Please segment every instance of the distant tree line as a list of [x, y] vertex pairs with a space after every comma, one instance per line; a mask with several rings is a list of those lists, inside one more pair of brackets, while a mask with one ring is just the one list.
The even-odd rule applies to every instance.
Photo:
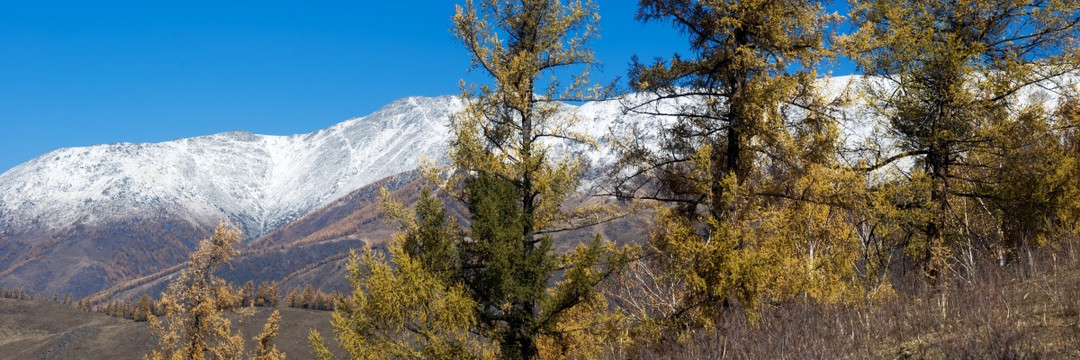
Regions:
[[[0, 284], [0, 298], [19, 300], [46, 301], [50, 301], [50, 299], [40, 295], [34, 294], [22, 287], [5, 287]], [[69, 293], [69, 294], [62, 296], [55, 294], [51, 297], [51, 302], [67, 305], [73, 304], [74, 300], [74, 296]]]
[[327, 293], [314, 288], [311, 284], [307, 284], [302, 290], [295, 288], [289, 291], [285, 297], [285, 306], [296, 308], [331, 311], [335, 309], [335, 299], [344, 297], [340, 292]]
[[[94, 311], [117, 317], [140, 321], [148, 321], [148, 315], [162, 316], [162, 310], [157, 306], [157, 301], [147, 294], [143, 294], [135, 300], [113, 300], [98, 304], [93, 303], [86, 299], [82, 299], [75, 303], [76, 308], [86, 311]], [[237, 288], [230, 284], [225, 285], [224, 290], [238, 295], [235, 303], [226, 304], [226, 308], [232, 309], [243, 307], [276, 307], [280, 305], [280, 299], [279, 286], [277, 282], [261, 282], [257, 288], [253, 281], [249, 281], [242, 286]]]

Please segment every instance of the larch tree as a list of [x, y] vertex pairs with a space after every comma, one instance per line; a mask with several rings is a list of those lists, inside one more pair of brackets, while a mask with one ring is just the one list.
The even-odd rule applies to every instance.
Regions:
[[623, 197], [659, 201], [658, 224], [650, 241], [653, 263], [664, 269], [658, 279], [681, 288], [678, 301], [669, 301], [664, 314], [656, 314], [682, 324], [704, 322], [735, 302], [752, 311], [763, 296], [779, 299], [802, 293], [825, 299], [837, 298], [851, 282], [856, 239], [846, 218], [844, 193], [858, 187], [858, 178], [835, 162], [839, 131], [829, 100], [819, 94], [816, 68], [832, 55], [827, 47], [829, 29], [839, 16], [826, 13], [820, 1], [800, 0], [699, 1], [687, 0], [642, 0], [637, 17], [643, 21], [669, 22], [688, 37], [691, 56], [678, 55], [646, 64], [635, 59], [630, 74], [630, 85], [640, 93], [627, 99], [628, 111], [665, 117], [657, 131], [658, 145], [635, 139], [622, 144], [621, 178], [615, 193]]
[[[854, 0], [851, 20], [857, 31], [843, 41], [862, 72], [873, 80], [863, 89], [873, 113], [889, 122], [887, 130], [893, 151], [883, 151], [867, 169], [873, 170], [903, 159], [912, 159], [915, 166], [902, 174], [909, 180], [906, 200], [894, 204], [900, 220], [914, 225], [894, 240], [918, 263], [933, 282], [947, 269], [962, 236], [975, 229], [964, 216], [975, 212], [964, 209], [988, 208], [985, 204], [1011, 191], [1012, 202], [1023, 197], [1047, 195], [1017, 193], [1006, 188], [1044, 189], [1031, 181], [1053, 172], [1047, 166], [1040, 170], [1015, 161], [1020, 154], [1060, 152], [1038, 144], [1060, 128], [1051, 118], [1056, 109], [1042, 109], [1042, 100], [1031, 100], [1026, 89], [1037, 87], [1056, 93], [1064, 88], [1054, 80], [1077, 70], [1076, 40], [1080, 32], [1080, 3], [1074, 0], [968, 0], [946, 1], [912, 0]], [[1000, 167], [1009, 164], [1027, 167], [1008, 170]], [[992, 174], [1002, 174], [1013, 178], [1002, 178]]]
[[[233, 246], [241, 240], [240, 234], [223, 223], [219, 225], [211, 237], [200, 242], [189, 258], [189, 265], [166, 289], [158, 305], [163, 313], [163, 320], [148, 313], [151, 330], [158, 339], [158, 348], [151, 352], [149, 359], [241, 359], [244, 355], [244, 339], [241, 333], [232, 331], [231, 322], [225, 315], [226, 310], [239, 308], [243, 300], [242, 294], [224, 280], [214, 275], [215, 271], [227, 263], [237, 253]], [[275, 311], [268, 320], [265, 331], [254, 339], [258, 343], [255, 358], [264, 360], [284, 359], [285, 355], [277, 351], [272, 343], [276, 335], [280, 315]]]
[[270, 316], [264, 326], [264, 331], [252, 339], [256, 344], [255, 354], [250, 358], [253, 360], [285, 360], [285, 355], [277, 349], [273, 342], [277, 335], [279, 329], [280, 319], [280, 314], [276, 309]]
[[989, 123], [981, 137], [995, 138], [986, 151], [973, 152], [963, 163], [971, 168], [959, 174], [965, 178], [980, 180], [962, 186], [962, 194], [970, 204], [986, 204], [985, 208], [979, 207], [991, 221], [993, 232], [980, 234], [987, 239], [993, 239], [993, 254], [1001, 261], [1014, 260], [1016, 251], [1033, 247], [1059, 244], [1062, 236], [1076, 235], [1070, 231], [1080, 219], [1076, 211], [1080, 201], [1077, 190], [1080, 185], [1080, 154], [1077, 150], [1076, 133], [1080, 126], [1075, 114], [1070, 114], [1069, 103], [1076, 100], [1070, 96], [1060, 99], [1058, 108], [1035, 103], [1024, 106], [1018, 113]]
[[[589, 42], [597, 36], [598, 13], [591, 1], [523, 0], [471, 0], [456, 8], [453, 31], [472, 57], [474, 66], [492, 78], [493, 84], [465, 88], [466, 108], [451, 118], [455, 138], [450, 153], [456, 173], [449, 188], [461, 190], [471, 214], [471, 231], [460, 249], [464, 283], [476, 303], [480, 332], [498, 344], [502, 357], [529, 360], [539, 355], [537, 338], [558, 332], [557, 322], [570, 308], [597, 300], [595, 285], [625, 263], [625, 255], [605, 245], [605, 241], [587, 241], [572, 254], [561, 257], [554, 253], [550, 233], [584, 226], [596, 217], [586, 211], [568, 213], [562, 208], [564, 200], [576, 190], [582, 169], [580, 162], [569, 158], [555, 159], [549, 148], [557, 141], [592, 144], [592, 140], [574, 130], [580, 119], [559, 102], [597, 98], [605, 93], [607, 88], [591, 86], [587, 78], [589, 65], [595, 61]], [[564, 279], [553, 287], [547, 286], [557, 271], [563, 271]]]

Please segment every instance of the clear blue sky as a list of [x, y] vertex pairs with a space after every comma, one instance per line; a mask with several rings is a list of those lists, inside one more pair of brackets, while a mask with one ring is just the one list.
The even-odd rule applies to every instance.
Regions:
[[[279, 135], [311, 132], [353, 117], [365, 115], [396, 99], [407, 96], [457, 94], [459, 79], [482, 79], [467, 73], [470, 59], [449, 31], [455, 0], [429, 1], [88, 1], [63, 2], [40, 0], [0, 2], [0, 172], [57, 148], [119, 142], [155, 142], [236, 130]], [[601, 38], [593, 44], [603, 68], [593, 79], [605, 81], [624, 76], [631, 55], [647, 59], [684, 51], [686, 41], [666, 24], [635, 22], [636, 0], [596, 0], [601, 12]]]

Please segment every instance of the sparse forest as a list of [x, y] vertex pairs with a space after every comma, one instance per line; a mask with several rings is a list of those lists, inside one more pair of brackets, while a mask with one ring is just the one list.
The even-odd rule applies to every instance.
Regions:
[[[461, 225], [447, 219], [441, 204], [425, 190], [413, 211], [388, 199], [384, 210], [402, 225], [387, 255], [366, 250], [351, 262], [353, 296], [339, 299], [334, 318], [338, 339], [354, 358], [405, 358], [846, 357], [973, 357], [1012, 358], [1077, 356], [1075, 330], [1061, 332], [1051, 324], [1078, 324], [1075, 279], [1044, 294], [1042, 327], [997, 311], [1015, 300], [1016, 281], [1049, 285], [1049, 274], [1075, 273], [1080, 209], [1080, 130], [1076, 108], [1080, 3], [1073, 1], [853, 1], [850, 15], [826, 12], [827, 2], [641, 0], [638, 20], [670, 24], [685, 35], [691, 53], [643, 62], [635, 58], [627, 80], [632, 97], [587, 81], [600, 10], [591, 1], [517, 1], [469, 1], [457, 8], [453, 31], [490, 83], [463, 87], [468, 108], [453, 118], [452, 173], [432, 169], [429, 183], [467, 205], [470, 223]], [[624, 137], [616, 146], [621, 159], [609, 178], [622, 208], [566, 209], [560, 204], [577, 186], [581, 168], [576, 160], [553, 158], [548, 151], [554, 142], [594, 143], [572, 130], [578, 115], [558, 112], [559, 103], [601, 99], [622, 102], [625, 111], [670, 118]], [[554, 254], [548, 233], [644, 208], [654, 209], [652, 235], [628, 246], [616, 246], [602, 238], [583, 238], [575, 252]], [[837, 96], [821, 79], [835, 60], [852, 61], [864, 76]], [[312, 335], [317, 353], [329, 356], [318, 333]], [[659, 144], [634, 137], [653, 131]], [[972, 297], [1000, 292], [999, 301]], [[949, 301], [985, 305], [979, 311]], [[803, 332], [823, 337], [802, 340]]]
[[[637, 20], [673, 26], [683, 35], [690, 51], [656, 59], [633, 59], [624, 83], [596, 84], [588, 76], [597, 65], [591, 45], [602, 35], [601, 10], [592, 0], [466, 0], [455, 9], [450, 30], [486, 82], [461, 85], [465, 108], [451, 118], [450, 166], [420, 168], [424, 185], [402, 199], [383, 189], [378, 211], [398, 229], [385, 246], [351, 251], [346, 264], [351, 293], [326, 293], [312, 286], [285, 289], [275, 282], [235, 286], [214, 275], [234, 254], [239, 235], [223, 225], [191, 254], [187, 267], [158, 299], [145, 295], [135, 301], [98, 303], [54, 296], [53, 301], [149, 323], [159, 343], [149, 359], [284, 359], [273, 343], [281, 317], [274, 311], [251, 352], [223, 313], [267, 305], [329, 311], [334, 334], [310, 333], [311, 353], [291, 357], [374, 359], [873, 358], [1080, 358], [1080, 0], [850, 0], [850, 13], [829, 12], [829, 2], [809, 0], [640, 0]], [[584, 120], [570, 105], [591, 101], [618, 102], [624, 112], [661, 119], [615, 137], [611, 150], [619, 157], [598, 202], [574, 206], [587, 164], [552, 150], [560, 145], [600, 146], [579, 128]], [[618, 244], [600, 234], [574, 239], [572, 251], [556, 251], [552, 236], [635, 215], [648, 218], [649, 236]], [[848, 60], [862, 76], [847, 84], [830, 83], [830, 67]], [[2, 298], [33, 298], [23, 290], [0, 288]], [[334, 223], [332, 234], [345, 234], [350, 224]]]

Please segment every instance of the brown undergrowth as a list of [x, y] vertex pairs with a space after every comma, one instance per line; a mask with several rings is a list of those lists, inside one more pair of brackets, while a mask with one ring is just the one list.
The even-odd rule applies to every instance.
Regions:
[[810, 300], [763, 305], [756, 320], [749, 320], [736, 309], [731, 309], [713, 331], [692, 333], [680, 339], [609, 354], [609, 358], [675, 359], [1055, 359], [1080, 358], [1080, 259], [1077, 242], [1073, 242], [1057, 248], [1027, 251], [1013, 263], [1002, 265], [989, 261], [969, 265], [967, 271], [955, 273], [940, 286], [930, 286], [918, 276], [898, 277], [895, 285], [869, 295], [861, 302], [845, 304], [824, 304]]

